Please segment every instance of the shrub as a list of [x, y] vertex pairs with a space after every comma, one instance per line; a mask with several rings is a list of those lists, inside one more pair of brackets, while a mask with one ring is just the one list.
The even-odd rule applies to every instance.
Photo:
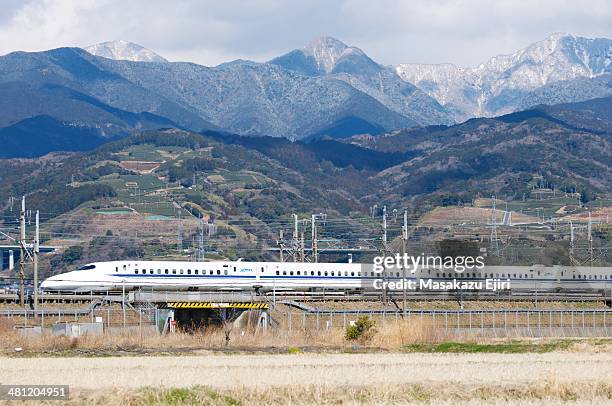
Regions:
[[367, 316], [360, 316], [354, 325], [347, 327], [345, 335], [346, 339], [351, 341], [360, 340], [364, 342], [372, 338], [375, 332], [375, 322]]

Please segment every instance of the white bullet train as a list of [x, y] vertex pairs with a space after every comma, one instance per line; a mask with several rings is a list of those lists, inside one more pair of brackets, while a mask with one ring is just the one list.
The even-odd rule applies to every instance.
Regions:
[[[373, 264], [341, 263], [248, 262], [237, 261], [187, 262], [153, 261], [116, 261], [90, 263], [70, 272], [56, 275], [44, 280], [40, 287], [46, 291], [68, 291], [87, 292], [144, 290], [255, 291], [261, 292], [278, 291], [355, 291], [372, 290], [373, 282], [381, 279], [381, 274], [373, 272]], [[489, 280], [510, 281], [509, 290], [519, 292], [581, 292], [598, 293], [607, 298], [612, 298], [612, 267], [535, 266], [486, 266], [480, 270], [467, 270], [462, 273], [431, 267], [420, 267], [413, 273], [407, 271], [405, 280], [402, 270], [392, 269], [385, 272], [384, 281], [415, 281], [416, 291], [426, 290], [429, 283], [421, 284], [420, 281], [446, 282], [455, 281], [466, 282], [465, 287]]]

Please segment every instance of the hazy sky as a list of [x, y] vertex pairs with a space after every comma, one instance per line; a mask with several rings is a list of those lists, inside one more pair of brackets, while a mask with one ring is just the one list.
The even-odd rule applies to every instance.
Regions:
[[239, 58], [264, 61], [303, 45], [320, 35], [329, 35], [361, 48], [380, 64], [395, 64], [405, 62], [437, 63], [450, 62], [464, 66], [476, 65], [494, 55], [516, 51], [555, 32], [566, 32], [589, 37], [612, 37], [612, 1], [608, 0], [438, 0], [337, 0], [305, 0], [301, 1], [259, 0], [95, 0], [0, 0], [0, 55], [16, 50], [36, 51], [63, 46], [85, 46], [109, 40], [122, 39], [138, 43], [171, 60], [194, 61], [208, 66]]

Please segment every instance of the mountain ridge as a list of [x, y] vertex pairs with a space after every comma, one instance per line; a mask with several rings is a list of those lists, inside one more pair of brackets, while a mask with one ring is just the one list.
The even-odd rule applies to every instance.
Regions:
[[[395, 67], [396, 72], [405, 80], [415, 84], [446, 107], [456, 112], [459, 119], [477, 116], [490, 116], [509, 113], [515, 110], [527, 108], [547, 101], [552, 95], [545, 95], [552, 85], [567, 81], [566, 86], [571, 86], [571, 80], [592, 79], [612, 72], [612, 40], [605, 38], [589, 38], [557, 33], [513, 53], [495, 56], [477, 66], [464, 68], [451, 64], [400, 64]], [[557, 95], [555, 102], [587, 100], [589, 96], [582, 96], [575, 90], [563, 96]], [[536, 101], [528, 102], [529, 95], [535, 91], [542, 93]], [[612, 90], [604, 90], [598, 96], [611, 94]]]

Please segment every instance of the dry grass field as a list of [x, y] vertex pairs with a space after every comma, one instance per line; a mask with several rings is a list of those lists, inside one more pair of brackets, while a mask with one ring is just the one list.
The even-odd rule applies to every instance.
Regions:
[[200, 334], [179, 333], [163, 336], [150, 332], [135, 331], [73, 339], [48, 335], [22, 336], [5, 320], [0, 326], [0, 381], [4, 384], [70, 384], [71, 404], [151, 405], [156, 404], [266, 405], [285, 404], [421, 404], [463, 405], [506, 404], [534, 405], [555, 404], [590, 405], [612, 404], [612, 339], [552, 340], [470, 340], [459, 343], [448, 342], [456, 338], [414, 323], [389, 323], [376, 325], [374, 334], [366, 341], [347, 341], [340, 329], [313, 331], [235, 333], [227, 347], [221, 330]]
[[570, 401], [574, 404], [604, 404], [612, 401], [612, 353], [490, 354], [405, 354], [399, 353], [353, 354], [220, 355], [210, 353], [197, 356], [173, 357], [43, 358], [1, 358], [0, 381], [10, 384], [67, 384], [71, 386], [73, 402], [85, 404], [367, 404], [399, 403], [496, 404], [558, 404], [563, 401]]

